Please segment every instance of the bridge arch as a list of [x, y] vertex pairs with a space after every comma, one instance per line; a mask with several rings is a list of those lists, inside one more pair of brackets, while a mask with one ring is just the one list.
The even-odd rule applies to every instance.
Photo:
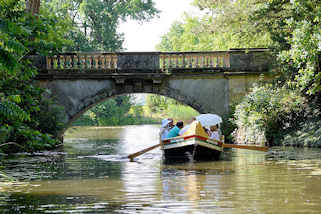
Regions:
[[215, 113], [223, 116], [228, 113], [230, 104], [245, 94], [262, 73], [266, 73], [271, 67], [271, 59], [267, 50], [232, 50], [228, 51], [208, 52], [195, 52], [161, 53], [157, 52], [145, 53], [68, 53], [52, 56], [35, 56], [31, 57], [40, 74], [36, 77], [37, 83], [51, 92], [49, 96], [55, 99], [57, 105], [64, 107], [64, 122], [66, 128], [89, 108], [109, 98], [123, 94], [142, 93], [149, 93], [167, 96], [187, 105], [202, 113]]
[[[44, 82], [42, 83], [42, 87], [48, 88], [51, 92], [51, 97], [55, 99], [57, 105], [64, 107], [64, 111], [65, 117], [64, 121], [66, 129], [85, 112], [94, 106], [110, 98], [126, 94], [145, 93], [155, 94], [165, 96], [176, 100], [186, 105], [191, 107], [201, 113], [208, 112], [202, 103], [193, 96], [193, 94], [185, 93], [189, 90], [174, 88], [167, 84], [152, 84], [151, 81], [144, 81], [138, 85], [142, 87], [137, 86], [137, 81], [133, 82], [131, 81], [125, 84], [118, 85], [113, 80], [54, 80], [56, 81]], [[182, 85], [184, 89], [184, 84], [182, 84]]]

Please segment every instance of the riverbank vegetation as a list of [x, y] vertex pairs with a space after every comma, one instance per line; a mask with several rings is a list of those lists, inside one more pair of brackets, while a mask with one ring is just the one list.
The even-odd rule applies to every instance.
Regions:
[[260, 143], [272, 145], [321, 146], [319, 128], [321, 99], [321, 74], [320, 70], [321, 50], [321, 3], [317, 0], [298, 0], [288, 1], [278, 0], [264, 1], [258, 0], [230, 1], [195, 0], [193, 4], [201, 10], [205, 11], [205, 15], [197, 16], [186, 14], [183, 22], [174, 23], [168, 33], [162, 36], [162, 40], [157, 46], [160, 51], [213, 50], [227, 50], [231, 48], [249, 48], [262, 47], [269, 48], [278, 61], [278, 67], [270, 72], [277, 74], [277, 79], [267, 84], [259, 84], [253, 87], [252, 91], [238, 104], [234, 107], [229, 120], [225, 120], [229, 127], [229, 133], [224, 133], [240, 143]]
[[[39, 116], [43, 114], [41, 111], [43, 105], [46, 100], [42, 99], [42, 95], [45, 91], [33, 84], [33, 79], [37, 72], [31, 65], [27, 56], [35, 54], [44, 55], [50, 54], [59, 51], [64, 41], [63, 33], [62, 29], [65, 24], [55, 16], [40, 14], [36, 17], [25, 11], [25, 6], [18, 1], [1, 1], [0, 6], [0, 80], [0, 140], [1, 150], [8, 152], [14, 152], [18, 150], [30, 151], [50, 148], [58, 143], [52, 136], [53, 132], [61, 127], [58, 121], [53, 120], [51, 125], [55, 127], [51, 132], [46, 123], [41, 123]], [[49, 132], [43, 132], [46, 128]]]

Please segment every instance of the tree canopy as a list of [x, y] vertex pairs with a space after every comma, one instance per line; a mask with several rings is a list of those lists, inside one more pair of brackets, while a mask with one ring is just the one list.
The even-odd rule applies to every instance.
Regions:
[[72, 51], [119, 51], [123, 49], [124, 35], [121, 33], [117, 32], [117, 28], [122, 20], [132, 19], [142, 21], [148, 21], [160, 12], [155, 8], [155, 3], [151, 0], [147, 0], [143, 1], [139, 0], [104, 0], [100, 1], [94, 0], [46, 0], [42, 8], [50, 13], [54, 13], [68, 22], [70, 26], [67, 31], [67, 38], [74, 42], [73, 44], [67, 47], [67, 50]]
[[257, 8], [256, 4], [257, 0], [236, 1], [224, 0], [220, 1], [206, 0], [195, 0], [194, 5], [196, 6], [202, 11], [202, 15], [195, 16], [185, 13], [183, 18], [183, 22], [174, 22], [169, 32], [162, 36], [161, 42], [158, 44], [157, 49], [163, 51], [189, 51], [193, 50], [197, 51], [214, 50], [227, 50], [231, 48], [244, 48], [267, 47], [271, 44], [271, 40], [267, 31], [258, 29], [251, 22], [249, 15], [253, 13]]

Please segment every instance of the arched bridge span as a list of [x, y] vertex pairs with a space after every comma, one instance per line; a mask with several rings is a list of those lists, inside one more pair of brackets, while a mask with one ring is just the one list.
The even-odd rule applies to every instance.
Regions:
[[223, 115], [228, 112], [229, 104], [243, 96], [262, 73], [268, 73], [274, 62], [267, 49], [253, 49], [247, 50], [236, 49], [228, 51], [204, 52], [132, 52], [110, 53], [64, 53], [53, 56], [32, 56], [33, 64], [39, 69], [39, 74], [36, 78], [38, 83], [51, 91], [50, 96], [56, 100], [57, 104], [64, 107], [65, 121], [66, 127], [88, 109], [102, 101], [111, 97], [123, 94], [140, 93], [152, 93], [166, 96], [177, 100], [192, 107], [202, 113], [212, 112]]

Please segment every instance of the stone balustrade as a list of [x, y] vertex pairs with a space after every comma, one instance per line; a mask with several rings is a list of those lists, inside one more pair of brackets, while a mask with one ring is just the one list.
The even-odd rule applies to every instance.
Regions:
[[103, 53], [99, 52], [93, 53], [62, 53], [58, 55], [48, 56], [33, 56], [33, 64], [38, 68], [40, 72], [68, 72], [72, 71], [77, 72], [92, 72], [133, 73], [137, 72], [148, 73], [170, 72], [184, 70], [216, 70], [221, 69], [225, 70], [232, 69], [242, 69], [253, 70], [257, 69], [262, 70], [266, 69], [271, 64], [267, 49], [253, 49], [246, 51], [242, 49], [236, 49], [228, 51], [194, 52], [120, 52], [116, 53], [108, 52]]

